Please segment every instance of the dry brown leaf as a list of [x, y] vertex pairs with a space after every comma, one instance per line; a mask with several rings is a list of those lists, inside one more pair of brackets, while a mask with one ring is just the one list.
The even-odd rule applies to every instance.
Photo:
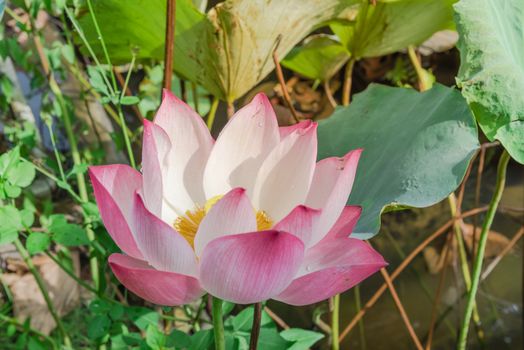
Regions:
[[[41, 292], [32, 274], [28, 272], [27, 268], [23, 262], [10, 258], [9, 270], [14, 272], [2, 274], [1, 278], [9, 287], [13, 295], [13, 306], [14, 316], [22, 322], [28, 318], [31, 318], [31, 327], [47, 335], [54, 329], [56, 325], [46, 305]], [[33, 258], [33, 262], [40, 272], [47, 287], [49, 294], [58, 314], [62, 316], [68, 313], [78, 305], [80, 301], [80, 292], [78, 284], [47, 256], [37, 256]], [[77, 270], [79, 265], [78, 254], [73, 253], [73, 260]]]

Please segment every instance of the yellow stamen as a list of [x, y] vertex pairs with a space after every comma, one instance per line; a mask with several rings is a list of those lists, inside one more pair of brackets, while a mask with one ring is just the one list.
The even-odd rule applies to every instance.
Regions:
[[[200, 224], [204, 217], [210, 210], [223, 196], [219, 195], [208, 200], [205, 204], [203, 208], [198, 206], [193, 210], [189, 210], [185, 212], [185, 215], [178, 217], [173, 224], [174, 228], [187, 240], [190, 245], [194, 248], [194, 240]], [[271, 229], [273, 225], [273, 222], [265, 211], [258, 210], [260, 211], [256, 211], [257, 231], [263, 231]]]
[[174, 227], [188, 242], [194, 249], [194, 241], [198, 228], [206, 213], [205, 209], [197, 207], [194, 211], [186, 211], [184, 216], [180, 216], [175, 220]]
[[257, 226], [257, 230], [259, 231], [263, 231], [271, 229], [273, 225], [273, 223], [265, 211], [257, 211], [256, 214]]

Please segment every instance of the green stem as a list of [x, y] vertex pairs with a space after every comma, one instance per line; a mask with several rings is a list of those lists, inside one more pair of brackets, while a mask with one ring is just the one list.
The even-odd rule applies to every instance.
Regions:
[[56, 145], [56, 141], [52, 126], [52, 124], [47, 122], [45, 123], [47, 127], [49, 132], [54, 154], [59, 170], [61, 178], [63, 182], [67, 183], [60, 156]]
[[107, 63], [109, 67], [110, 74], [112, 81], [113, 90], [116, 94], [117, 90], [117, 86], [116, 79], [115, 75], [113, 71], [113, 68], [105, 42], [97, 21], [95, 13], [92, 6], [91, 0], [87, 0], [88, 7], [99, 41], [100, 41], [105, 58]]
[[[92, 58], [98, 68], [101, 69], [101, 65], [82, 29], [79, 25], [74, 15], [68, 7], [66, 6], [64, 9], [67, 15], [76, 31]], [[110, 90], [112, 96], [116, 93], [113, 87], [106, 77], [106, 74], [102, 74], [102, 77]], [[112, 69], [110, 74], [113, 74]]]
[[415, 51], [413, 45], [409, 45], [411, 46], [408, 46], [408, 55], [417, 75], [418, 80], [419, 84], [419, 90], [421, 91], [425, 91], [429, 88], [426, 84], [425, 78], [425, 73]]
[[219, 99], [216, 97], [214, 97], [209, 113], [207, 119], [207, 126], [210, 131], [211, 131], [213, 126], [217, 109], [219, 103]]
[[332, 350], [339, 350], [339, 323], [340, 301], [340, 294], [336, 294], [332, 299], [333, 303], [333, 309], [331, 313], [331, 334]]
[[[36, 170], [56, 183], [59, 183], [61, 180], [43, 168], [27, 159], [20, 157], [21, 160], [31, 164], [35, 167]], [[75, 192], [74, 192], [72, 188], [66, 183], [64, 188], [75, 200], [81, 204], [85, 202], [79, 197], [79, 195]]]
[[198, 95], [197, 87], [196, 83], [191, 82], [192, 93], [194, 106], [195, 111], [199, 114], [199, 110]]
[[216, 350], [225, 350], [225, 342], [224, 327], [222, 313], [222, 306], [223, 302], [220, 298], [213, 297], [212, 312], [215, 347]]
[[355, 62], [355, 58], [351, 57], [348, 62], [346, 66], [345, 73], [343, 88], [342, 98], [342, 102], [343, 106], [348, 106], [350, 103], [350, 98], [352, 86], [352, 75]]
[[492, 198], [485, 218], [483, 224], [478, 244], [478, 248], [474, 263], [472, 282], [469, 292], [458, 342], [458, 349], [462, 350], [466, 349], [470, 321], [475, 303], [475, 299], [479, 284], [482, 267], [488, 235], [490, 229], [505, 186], [507, 166], [510, 158], [508, 153], [505, 149], [499, 161], [497, 172], [497, 177], [495, 191]]
[[34, 277], [37, 284], [42, 294], [48, 309], [56, 324], [59, 331], [64, 339], [64, 343], [67, 347], [71, 347], [71, 341], [62, 323], [60, 318], [55, 309], [52, 301], [49, 295], [44, 282], [40, 274], [35, 267], [32, 261], [28, 252], [18, 238], [14, 242], [17, 249], [27, 266], [31, 273]]
[[[70, 146], [74, 165], [79, 166], [81, 163], [81, 159], [75, 134], [74, 134], [68, 109], [61, 91], [52, 75], [50, 75], [49, 80], [51, 88], [57, 99], [62, 110], [62, 115], [64, 123], [64, 126]], [[99, 271], [98, 260], [93, 252], [93, 248], [90, 246], [90, 267], [93, 281], [97, 290], [99, 286]], [[87, 203], [89, 200], [86, 182], [84, 174], [78, 172], [76, 176], [79, 195], [82, 201]], [[91, 227], [91, 221], [87, 215], [85, 215], [86, 230], [87, 236], [90, 242], [95, 241], [95, 234]]]
[[[460, 265], [465, 285], [468, 292], [471, 290], [471, 274], [468, 263], [467, 259], [467, 255], [463, 238], [463, 235], [460, 224], [460, 220], [455, 220], [453, 226], [455, 237], [457, 241], [457, 245], [459, 253]], [[484, 335], [480, 327], [481, 325], [480, 316], [475, 302], [474, 304], [473, 311], [473, 318], [478, 330], [478, 334], [479, 340], [482, 340]], [[457, 217], [458, 214], [457, 201], [455, 194], [451, 193], [448, 197], [450, 207], [450, 211], [453, 218]]]
[[68, 268], [57, 258], [52, 254], [47, 251], [44, 253], [68, 275], [73, 279], [81, 286], [87, 290], [96, 294], [97, 290], [82, 280], [72, 271]]
[[125, 95], [129, 81], [135, 63], [136, 57], [134, 53], [124, 83], [118, 105], [118, 113], [121, 125], [122, 125], [122, 130], [127, 151], [131, 166], [136, 169], [136, 165], [129, 137], [127, 130], [127, 127], [121, 106], [121, 102]]

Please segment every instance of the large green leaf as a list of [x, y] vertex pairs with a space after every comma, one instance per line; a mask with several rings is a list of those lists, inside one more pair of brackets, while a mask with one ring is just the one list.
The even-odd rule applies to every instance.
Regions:
[[408, 46], [418, 44], [430, 37], [433, 33], [453, 26], [452, 17], [453, 13], [452, 4], [455, 0], [400, 0], [392, 2], [379, 2], [376, 6], [368, 5], [366, 1], [355, 18], [354, 13], [348, 12], [348, 21], [336, 21], [330, 27], [356, 58], [379, 56], [395, 52]]
[[483, 131], [490, 140], [499, 139], [512, 157], [520, 163], [524, 163], [524, 0], [463, 0], [455, 5], [457, 29], [460, 35], [458, 45], [461, 56], [461, 64], [457, 81], [470, 105]]
[[424, 207], [431, 205], [441, 200], [458, 187], [465, 173], [468, 163], [478, 147], [476, 124], [466, 102], [459, 91], [436, 84], [431, 90], [421, 93], [411, 89], [389, 87], [372, 84], [364, 92], [357, 94], [351, 106], [337, 109], [332, 117], [319, 123], [318, 133], [319, 141], [319, 158], [343, 155], [352, 149], [364, 148], [349, 203], [363, 206], [362, 216], [354, 232], [358, 238], [369, 238], [378, 232], [380, 225], [380, 214], [388, 205], [392, 209], [403, 206]]
[[[189, 0], [178, 0], [177, 5], [174, 66], [177, 73], [201, 85], [216, 96], [230, 102], [245, 93], [272, 71], [274, 66], [271, 56], [279, 37], [281, 37], [277, 52], [279, 57], [283, 57], [306, 35], [323, 22], [335, 17], [343, 10], [359, 0], [287, 0], [228, 0], [217, 5], [206, 14], [202, 14]], [[131, 48], [139, 49], [138, 58], [163, 59], [163, 52], [166, 2], [163, 0], [96, 0], [95, 5], [95, 12], [111, 57], [117, 63], [129, 62], [132, 56]], [[103, 56], [90, 16], [84, 13], [81, 19], [81, 25], [98, 55]]]

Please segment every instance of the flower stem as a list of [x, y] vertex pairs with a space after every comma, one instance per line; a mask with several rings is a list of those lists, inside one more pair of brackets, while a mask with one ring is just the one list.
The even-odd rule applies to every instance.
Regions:
[[499, 161], [497, 171], [497, 177], [495, 191], [492, 198], [485, 218], [483, 224], [478, 245], [478, 250], [475, 257], [472, 280], [471, 287], [468, 294], [467, 302], [462, 324], [460, 331], [458, 343], [458, 349], [462, 350], [466, 349], [467, 339], [470, 321], [475, 303], [475, 297], [478, 289], [484, 256], [488, 235], [490, 229], [505, 186], [506, 174], [507, 167], [510, 157], [507, 151], [505, 149]]
[[223, 302], [220, 298], [213, 297], [212, 314], [213, 322], [213, 326], [215, 345], [215, 350], [225, 350], [225, 342], [224, 327], [222, 313], [222, 306]]
[[344, 81], [343, 87], [342, 100], [342, 104], [347, 107], [350, 103], [350, 98], [352, 86], [352, 76], [355, 59], [354, 57], [351, 57], [346, 66]]
[[260, 332], [261, 319], [262, 311], [262, 303], [259, 302], [254, 304], [254, 309], [253, 320], [250, 339], [250, 345], [249, 349], [252, 350], [256, 350], [258, 345], [258, 340]]
[[331, 315], [331, 334], [332, 346], [332, 350], [339, 350], [339, 322], [340, 300], [340, 294], [336, 294], [333, 298], [333, 309]]
[[207, 126], [210, 132], [212, 131], [212, 129], [214, 122], [217, 109], [219, 103], [219, 99], [216, 97], [214, 97], [213, 100], [207, 119]]

